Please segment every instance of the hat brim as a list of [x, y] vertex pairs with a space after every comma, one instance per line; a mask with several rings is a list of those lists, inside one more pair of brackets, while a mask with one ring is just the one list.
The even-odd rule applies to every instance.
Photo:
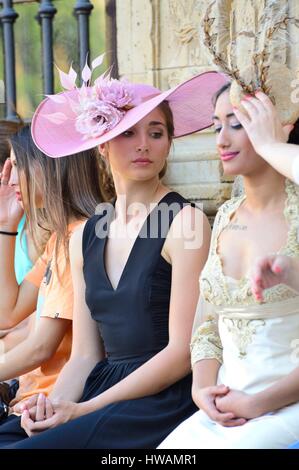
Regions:
[[[213, 108], [212, 97], [227, 81], [225, 75], [213, 71], [209, 71], [196, 76], [169, 90], [161, 93], [138, 105], [128, 110], [122, 120], [112, 129], [99, 137], [84, 139], [84, 135], [79, 133], [75, 127], [77, 115], [74, 109], [74, 104], [78, 103], [78, 90], [72, 90], [57, 95], [58, 99], [46, 98], [38, 107], [33, 117], [31, 129], [33, 139], [37, 147], [44, 153], [52, 158], [56, 158], [74, 154], [96, 147], [116, 137], [132, 127], [146, 116], [162, 102], [167, 100], [173, 113], [175, 138], [185, 136], [212, 126]], [[59, 100], [60, 96], [66, 100]]]

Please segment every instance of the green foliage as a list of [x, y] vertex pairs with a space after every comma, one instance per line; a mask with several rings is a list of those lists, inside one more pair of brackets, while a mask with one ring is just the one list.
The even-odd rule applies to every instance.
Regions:
[[[16, 53], [17, 110], [22, 119], [30, 120], [36, 107], [43, 98], [42, 67], [41, 29], [36, 17], [40, 6], [38, 2], [21, 4], [13, 6], [19, 15], [14, 26]], [[77, 23], [77, 19], [74, 15], [73, 10], [76, 0], [54, 0], [54, 4], [57, 9], [57, 13], [54, 18], [53, 29], [54, 61], [60, 69], [67, 71], [71, 63], [77, 72], [79, 72]], [[90, 16], [90, 37], [91, 59], [102, 53], [105, 49], [105, 19], [104, 0], [90, 0], [94, 7]], [[3, 61], [3, 38], [1, 33], [0, 42], [0, 79], [4, 78]], [[55, 83], [55, 92], [61, 91], [56, 67], [54, 67]], [[0, 117], [4, 117], [4, 105], [0, 106]]]

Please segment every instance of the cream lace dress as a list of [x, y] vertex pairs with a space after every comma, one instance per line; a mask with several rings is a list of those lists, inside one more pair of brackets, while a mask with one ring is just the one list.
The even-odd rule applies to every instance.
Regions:
[[[221, 364], [218, 377], [218, 384], [223, 383], [234, 389], [253, 394], [267, 388], [299, 366], [299, 296], [284, 284], [265, 290], [264, 303], [257, 303], [251, 293], [249, 278], [236, 280], [223, 274], [221, 260], [217, 252], [217, 242], [220, 234], [244, 199], [243, 196], [229, 200], [223, 205], [216, 216], [209, 257], [200, 279], [201, 295], [191, 344], [192, 366], [201, 359], [216, 358]], [[285, 448], [299, 438], [299, 395], [298, 403], [288, 406], [277, 411], [249, 421], [245, 425], [234, 427], [225, 427], [214, 422], [201, 410], [197, 412], [172, 432], [162, 443], [159, 448], [201, 449], [206, 448]], [[299, 224], [299, 187], [286, 180], [286, 189], [287, 195], [284, 213], [289, 225], [287, 244], [278, 253], [290, 256], [299, 256], [298, 230]]]

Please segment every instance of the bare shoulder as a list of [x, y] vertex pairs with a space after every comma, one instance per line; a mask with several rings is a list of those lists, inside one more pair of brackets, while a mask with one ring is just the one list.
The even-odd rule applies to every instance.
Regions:
[[[187, 237], [189, 240], [190, 235], [193, 234], [198, 236], [198, 232], [205, 232], [207, 236], [211, 231], [210, 225], [207, 217], [203, 211], [199, 207], [195, 205], [187, 204], [189, 205], [184, 206], [180, 212], [175, 216], [168, 235], [171, 239], [175, 235], [177, 236], [174, 238], [180, 238], [183, 240]], [[180, 232], [181, 237], [177, 237]]]
[[72, 264], [78, 264], [78, 263], [82, 264], [83, 259], [82, 254], [82, 244], [83, 232], [87, 221], [88, 220], [84, 221], [75, 228], [70, 238], [69, 247], [70, 252], [70, 256]]
[[210, 224], [207, 217], [199, 207], [189, 204], [188, 204], [175, 216], [167, 237], [165, 245], [165, 252], [170, 259], [179, 251], [186, 252], [187, 249], [194, 253], [194, 251], [200, 252], [201, 250], [207, 251], [209, 247], [211, 232]]

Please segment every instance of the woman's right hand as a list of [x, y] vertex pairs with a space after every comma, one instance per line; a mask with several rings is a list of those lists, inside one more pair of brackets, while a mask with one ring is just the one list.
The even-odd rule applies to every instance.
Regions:
[[192, 398], [196, 405], [208, 415], [210, 419], [219, 424], [223, 426], [228, 427], [239, 426], [245, 424], [247, 420], [243, 418], [235, 418], [235, 416], [232, 412], [223, 413], [218, 410], [215, 403], [217, 397], [221, 397], [226, 395], [229, 391], [229, 387], [222, 385], [217, 385], [203, 388], [194, 387], [193, 385], [192, 392]]
[[20, 204], [17, 200], [15, 191], [13, 187], [9, 185], [10, 178], [11, 174], [12, 166], [10, 159], [7, 159], [5, 163], [1, 174], [0, 183], [0, 230], [7, 231], [16, 231], [19, 223], [21, 219], [24, 212]]
[[257, 91], [254, 96], [248, 96], [242, 100], [242, 107], [246, 110], [247, 115], [239, 109], [234, 107], [234, 112], [237, 118], [244, 128], [256, 152], [262, 156], [264, 147], [270, 145], [277, 143], [286, 143], [290, 133], [294, 126], [290, 124], [283, 126], [280, 120], [277, 110], [267, 95], [259, 91]]

